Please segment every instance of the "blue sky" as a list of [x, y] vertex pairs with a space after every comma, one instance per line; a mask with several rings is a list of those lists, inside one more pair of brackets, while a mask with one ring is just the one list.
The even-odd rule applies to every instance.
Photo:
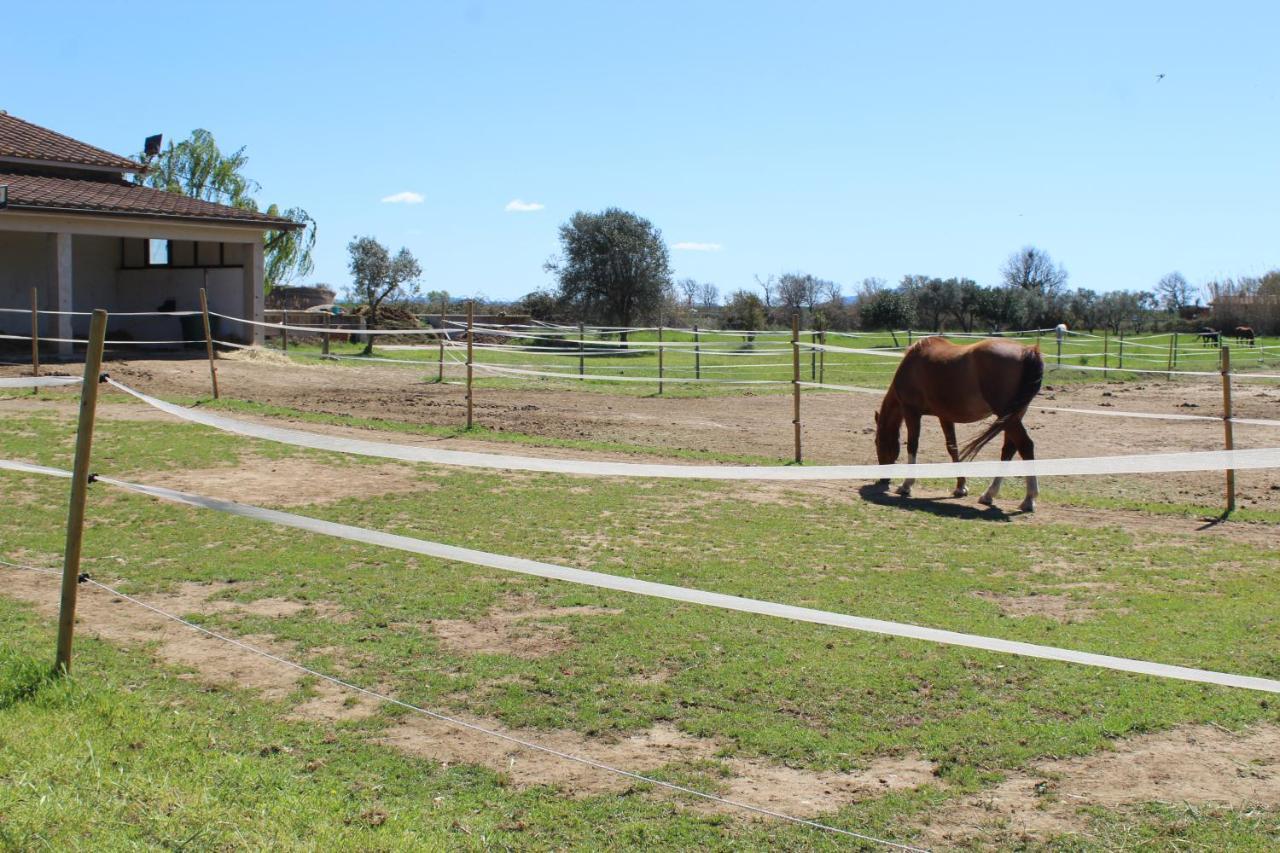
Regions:
[[[1006, 255], [1029, 242], [1047, 250], [1070, 271], [1070, 285], [1097, 289], [1146, 288], [1175, 268], [1197, 285], [1212, 276], [1260, 273], [1280, 263], [1277, 230], [1280, 62], [1274, 57], [1280, 5], [1272, 3], [938, 3], [347, 3], [222, 2], [208, 5], [64, 4], [52, 30], [47, 8], [25, 3], [7, 11], [0, 109], [120, 153], [136, 152], [147, 133], [180, 139], [199, 126], [210, 129], [225, 149], [246, 145], [262, 202], [305, 206], [320, 224], [314, 281], [347, 284], [346, 243], [365, 234], [415, 252], [424, 267], [423, 288], [496, 298], [515, 297], [551, 283], [541, 264], [557, 250], [557, 229], [574, 211], [619, 206], [650, 218], [670, 243], [675, 274], [713, 282], [724, 292], [753, 285], [753, 277], [800, 270], [840, 281], [848, 293], [866, 276], [965, 275], [992, 284]], [[422, 197], [418, 203], [382, 201], [406, 192]], [[513, 199], [542, 207], [509, 213]]]

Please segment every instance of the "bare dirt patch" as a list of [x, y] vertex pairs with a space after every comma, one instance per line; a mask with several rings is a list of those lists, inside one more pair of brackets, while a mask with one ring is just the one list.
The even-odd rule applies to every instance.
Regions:
[[[193, 677], [205, 683], [255, 690], [266, 699], [282, 702], [300, 685], [301, 675], [297, 670], [280, 666], [242, 648], [207, 635], [117, 597], [93, 585], [81, 585], [77, 610], [77, 631], [130, 646], [154, 645], [155, 654], [166, 663], [193, 670]], [[226, 600], [210, 601], [206, 599], [228, 587], [224, 584], [185, 584], [172, 593], [146, 596], [146, 602], [174, 614], [239, 611], [274, 617], [295, 614], [310, 606], [274, 598], [244, 605]], [[347, 700], [350, 694], [326, 681], [315, 683], [312, 697], [292, 710], [293, 715], [328, 721], [359, 719], [371, 715], [378, 705], [362, 696], [353, 703]], [[33, 604], [45, 615], [57, 619], [60, 579], [56, 576], [17, 571], [7, 573], [4, 594]], [[291, 646], [268, 635], [249, 635], [236, 638], [273, 654], [290, 655]]]
[[984, 591], [977, 591], [972, 594], [996, 605], [1004, 615], [1014, 618], [1042, 617], [1066, 624], [1084, 621], [1097, 615], [1095, 610], [1087, 603], [1078, 600], [1068, 595], [1050, 594], [1016, 595], [1005, 595]]
[[941, 846], [969, 841], [998, 845], [1021, 839], [1046, 839], [1056, 834], [1075, 833], [1087, 829], [1088, 817], [1079, 813], [1086, 806], [1124, 808], [1150, 802], [1216, 805], [1236, 809], [1280, 806], [1280, 727], [1265, 724], [1236, 734], [1214, 726], [1189, 726], [1162, 733], [1141, 736], [1118, 743], [1114, 751], [1084, 757], [1039, 763], [1029, 773], [1015, 773], [994, 788], [943, 808], [925, 830], [928, 843]]
[[234, 501], [282, 506], [299, 506], [329, 503], [353, 497], [365, 499], [391, 494], [432, 491], [437, 487], [417, 473], [412, 466], [400, 464], [362, 465], [350, 476], [336, 476], [333, 467], [321, 461], [299, 457], [275, 459], [254, 455], [242, 455], [237, 466], [156, 472], [147, 475], [147, 483]]
[[[415, 716], [386, 731], [378, 742], [414, 755], [442, 763], [479, 765], [503, 774], [518, 788], [550, 784], [576, 797], [622, 791], [637, 784], [633, 780], [476, 732], [469, 732], [439, 720]], [[890, 791], [919, 787], [934, 781], [933, 765], [917, 757], [874, 758], [867, 769], [843, 773], [797, 769], [749, 759], [730, 758], [723, 761], [731, 775], [723, 781], [722, 796], [798, 815], [814, 815], [833, 811], [845, 805]], [[723, 746], [715, 740], [690, 736], [667, 724], [658, 724], [646, 730], [613, 739], [591, 738], [567, 730], [539, 731], [513, 730], [491, 720], [460, 716], [466, 722], [543, 745], [557, 751], [636, 772], [648, 772], [677, 763], [717, 760]]]
[[622, 610], [585, 606], [551, 608], [536, 606], [534, 597], [526, 595], [511, 595], [483, 616], [473, 620], [432, 620], [430, 628], [447, 649], [472, 654], [507, 654], [527, 659], [534, 659], [558, 653], [572, 647], [573, 641], [568, 626], [546, 621], [568, 617], [618, 615]]

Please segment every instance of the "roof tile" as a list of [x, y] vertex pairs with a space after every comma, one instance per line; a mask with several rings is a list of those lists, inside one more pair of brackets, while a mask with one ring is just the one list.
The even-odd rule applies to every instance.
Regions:
[[75, 166], [85, 166], [105, 168], [123, 172], [135, 172], [141, 170], [140, 164], [128, 159], [10, 115], [0, 112], [0, 157], [18, 158], [39, 161], [52, 161]]
[[[122, 181], [106, 181], [0, 172], [0, 184], [8, 184], [8, 208], [54, 212], [79, 212], [216, 222], [227, 224], [255, 225], [275, 229], [294, 229], [302, 226], [288, 219], [192, 198], [180, 194], [136, 185]], [[1, 224], [4, 210], [0, 210]]]

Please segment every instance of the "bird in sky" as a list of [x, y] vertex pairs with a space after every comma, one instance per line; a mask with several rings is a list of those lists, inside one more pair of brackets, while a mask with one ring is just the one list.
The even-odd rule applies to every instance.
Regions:
[[1164, 73], [1160, 73], [1156, 75], [1156, 81], [1157, 83], [1161, 81], [1165, 78], [1166, 75]]

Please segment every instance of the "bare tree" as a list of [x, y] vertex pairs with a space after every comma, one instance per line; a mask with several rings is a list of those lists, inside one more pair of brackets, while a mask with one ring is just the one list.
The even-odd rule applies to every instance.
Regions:
[[1157, 284], [1156, 291], [1164, 308], [1170, 312], [1176, 314], [1183, 308], [1191, 305], [1194, 297], [1194, 289], [1180, 272], [1174, 271], [1163, 276]]
[[709, 282], [705, 282], [699, 285], [698, 296], [698, 302], [702, 308], [710, 308], [716, 306], [719, 301], [719, 291], [717, 286]]
[[698, 296], [700, 288], [699, 282], [692, 278], [685, 278], [680, 280], [676, 283], [685, 300], [686, 307], [691, 308], [693, 307]]
[[1028, 291], [1035, 291], [1048, 296], [1053, 296], [1064, 290], [1069, 275], [1063, 266], [1055, 265], [1049, 254], [1045, 251], [1033, 246], [1027, 246], [1010, 255], [1002, 268], [1002, 275], [1006, 285]]

